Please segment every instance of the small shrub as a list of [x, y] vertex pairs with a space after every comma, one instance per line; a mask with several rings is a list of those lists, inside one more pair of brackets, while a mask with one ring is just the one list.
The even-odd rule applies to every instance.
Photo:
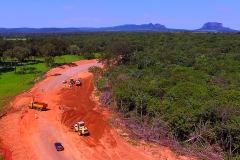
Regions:
[[2, 154], [0, 154], [0, 160], [5, 160], [5, 156]]
[[27, 67], [26, 69], [28, 72], [28, 74], [36, 74], [38, 72], [36, 68], [34, 67]]
[[100, 92], [99, 91], [95, 91], [94, 94], [97, 98], [98, 97], [100, 96]]
[[104, 89], [107, 79], [108, 78], [103, 77], [105, 78], [100, 78], [97, 83], [97, 88], [100, 89]]
[[99, 53], [95, 53], [94, 56], [96, 58], [101, 58], [103, 56]]
[[26, 83], [29, 85], [33, 85], [35, 83], [32, 81]]

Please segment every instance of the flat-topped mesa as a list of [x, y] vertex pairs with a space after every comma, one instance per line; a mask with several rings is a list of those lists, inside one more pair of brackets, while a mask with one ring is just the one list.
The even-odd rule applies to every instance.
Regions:
[[223, 27], [222, 23], [214, 22], [207, 22], [209, 23], [205, 23], [202, 28], [201, 28], [196, 31], [209, 32], [237, 32], [237, 30], [233, 30], [227, 27]]
[[214, 29], [225, 29], [225, 27], [223, 27], [222, 23], [214, 22], [207, 22], [209, 23], [205, 23], [201, 29], [205, 29], [209, 30]]
[[112, 30], [116, 29], [124, 31], [125, 30], [126, 32], [126, 30], [130, 31], [149, 30], [164, 30], [168, 29], [163, 25], [159, 24], [154, 24], [150, 23], [148, 24], [143, 24], [139, 25], [133, 24], [129, 24], [118, 26], [113, 27], [109, 27], [109, 29], [114, 29]]

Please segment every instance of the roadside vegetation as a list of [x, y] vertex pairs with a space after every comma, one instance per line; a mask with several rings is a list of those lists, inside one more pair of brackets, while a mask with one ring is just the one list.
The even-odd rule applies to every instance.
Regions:
[[5, 160], [5, 156], [2, 154], [0, 154], [0, 160]]
[[[118, 112], [125, 126], [131, 130], [131, 133], [139, 138], [161, 144], [167, 146], [178, 146], [186, 147], [189, 151], [200, 157], [207, 159], [219, 156], [227, 158], [239, 158], [240, 150], [240, 55], [240, 33], [186, 33], [79, 33], [34, 35], [5, 35], [5, 38], [26, 38], [26, 40], [0, 40], [0, 47], [1, 65], [2, 69], [11, 68], [12, 75], [17, 76], [18, 83], [24, 85], [32, 85], [34, 78], [30, 80], [27, 73], [33, 72], [37, 75], [56, 65], [57, 57], [61, 57], [65, 55], [81, 57], [85, 59], [90, 59], [98, 57], [99, 61], [104, 64], [104, 68], [94, 67], [88, 68], [94, 75], [94, 81], [101, 92], [100, 100], [103, 106], [107, 106]], [[21, 70], [21, 66], [27, 61], [28, 63], [42, 61], [38, 65], [42, 65], [46, 70], [37, 69], [33, 71], [30, 66], [26, 67]], [[3, 80], [3, 76], [11, 72], [1, 70], [0, 80]], [[14, 70], [14, 64], [16, 60], [19, 65], [18, 69]], [[7, 79], [13, 79], [10, 74], [4, 80], [7, 84]], [[15, 88], [20, 91], [22, 88]], [[23, 74], [23, 69], [26, 74]]]
[[[149, 34], [149, 39], [142, 39], [142, 43], [147, 44], [134, 47], [125, 43], [115, 43], [108, 47], [101, 60], [105, 65], [105, 69], [101, 76], [108, 78], [107, 79], [105, 88], [99, 87], [102, 92], [101, 102], [105, 106], [110, 106], [121, 114], [126, 126], [130, 129], [133, 134], [140, 138], [168, 146], [179, 146], [179, 144], [195, 151], [195, 155], [204, 158], [210, 157], [215, 159], [217, 155], [227, 158], [239, 158], [240, 146], [240, 81], [239, 76], [240, 65], [239, 52], [240, 34], [194, 34], [182, 33], [176, 34], [164, 33], [162, 34]], [[100, 71], [89, 69], [93, 73], [97, 73]], [[146, 37], [147, 34], [142, 34]]]
[[[2, 152], [1, 150], [0, 153], [0, 160], [5, 160], [5, 157], [3, 153]], [[1, 149], [2, 141], [0, 139], [0, 151]]]

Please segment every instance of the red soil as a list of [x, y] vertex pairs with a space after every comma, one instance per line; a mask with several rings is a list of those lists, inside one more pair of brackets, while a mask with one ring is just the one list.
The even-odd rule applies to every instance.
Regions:
[[[79, 66], [71, 69], [68, 65], [63, 68], [55, 68], [47, 73], [47, 78], [35, 86], [29, 91], [17, 96], [11, 105], [15, 110], [0, 120], [0, 137], [4, 145], [4, 153], [8, 159], [19, 160], [32, 159], [30, 160], [41, 159], [97, 159], [101, 160], [110, 159], [143, 159], [182, 160], [194, 159], [189, 157], [177, 156], [168, 148], [155, 145], [141, 145], [139, 144], [135, 146], [125, 140], [111, 127], [107, 121], [111, 116], [111, 112], [106, 108], [101, 108], [94, 102], [93, 97], [94, 87], [92, 83], [93, 75], [87, 72], [84, 66], [91, 64], [97, 64], [96, 60], [75, 62]], [[84, 121], [87, 128], [89, 129], [90, 135], [81, 137], [70, 129], [70, 124], [78, 121]], [[67, 70], [71, 70], [72, 78], [81, 78], [82, 86], [74, 86], [70, 88], [62, 84], [62, 80], [63, 74], [68, 74]], [[32, 99], [47, 103], [49, 110], [42, 112], [28, 109], [27, 105]], [[62, 152], [57, 152], [52, 144], [57, 141], [60, 141], [66, 149]], [[58, 76], [52, 76], [56, 73], [61, 73], [62, 77]], [[59, 110], [59, 106], [66, 109], [68, 110]], [[34, 118], [35, 112], [39, 118]], [[77, 72], [77, 68], [82, 69]]]

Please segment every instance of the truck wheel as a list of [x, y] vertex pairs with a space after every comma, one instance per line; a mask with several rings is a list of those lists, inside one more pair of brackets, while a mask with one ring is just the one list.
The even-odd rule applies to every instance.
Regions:
[[31, 106], [28, 106], [30, 110], [31, 108], [32, 110]]

